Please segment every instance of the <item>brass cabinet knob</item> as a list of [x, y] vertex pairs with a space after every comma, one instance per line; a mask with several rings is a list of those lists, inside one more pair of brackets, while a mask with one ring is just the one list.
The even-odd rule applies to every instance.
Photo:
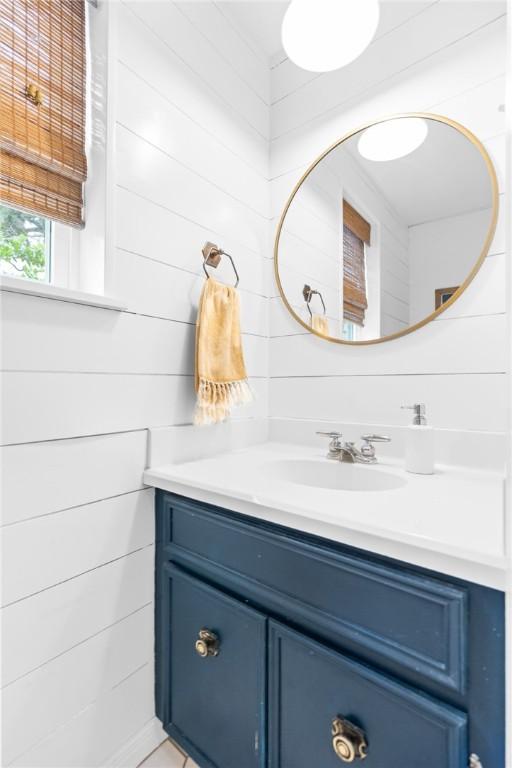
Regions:
[[218, 655], [220, 648], [219, 637], [212, 631], [204, 628], [199, 631], [199, 636], [195, 644], [195, 649], [198, 655], [204, 658], [210, 656], [214, 657]]
[[335, 754], [343, 761], [349, 763], [359, 759], [364, 759], [367, 755], [367, 742], [364, 732], [358, 727], [341, 717], [336, 717], [332, 722], [332, 744]]

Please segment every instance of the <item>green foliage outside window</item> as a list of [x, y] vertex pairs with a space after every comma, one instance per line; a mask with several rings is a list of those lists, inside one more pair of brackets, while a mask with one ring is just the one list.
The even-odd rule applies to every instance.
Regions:
[[42, 217], [26, 213], [0, 205], [0, 271], [5, 274], [37, 280], [45, 279], [47, 271], [47, 247], [46, 240], [48, 233], [47, 221]]

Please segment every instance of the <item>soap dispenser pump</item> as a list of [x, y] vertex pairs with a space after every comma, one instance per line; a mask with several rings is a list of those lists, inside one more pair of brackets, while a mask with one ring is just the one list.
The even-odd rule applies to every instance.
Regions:
[[427, 425], [426, 412], [426, 407], [424, 403], [418, 403], [411, 405], [402, 406], [403, 409], [410, 409], [414, 411], [413, 423], [406, 429], [405, 450], [405, 467], [408, 472], [419, 474], [433, 474], [434, 470], [434, 433], [432, 427]]

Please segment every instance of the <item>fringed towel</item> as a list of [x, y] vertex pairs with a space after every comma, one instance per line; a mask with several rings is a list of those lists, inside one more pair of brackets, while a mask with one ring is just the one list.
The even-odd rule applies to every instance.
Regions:
[[329, 336], [329, 328], [328, 319], [324, 315], [312, 314], [311, 319], [311, 328], [318, 333], [323, 334], [321, 335]]
[[219, 283], [210, 277], [205, 283], [200, 300], [196, 332], [196, 354], [195, 381], [197, 400], [194, 423], [200, 425], [212, 424], [223, 421], [228, 418], [232, 407], [250, 402], [253, 398], [247, 379], [241, 342], [239, 297], [235, 287]]

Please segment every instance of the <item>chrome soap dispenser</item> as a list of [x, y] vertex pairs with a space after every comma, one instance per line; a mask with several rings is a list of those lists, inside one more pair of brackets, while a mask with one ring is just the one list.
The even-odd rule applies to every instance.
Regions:
[[424, 403], [417, 403], [413, 405], [402, 406], [403, 409], [410, 409], [414, 411], [413, 423], [406, 429], [405, 448], [405, 469], [409, 472], [419, 474], [433, 474], [434, 470], [434, 433], [433, 428], [427, 425], [426, 412], [426, 407]]

